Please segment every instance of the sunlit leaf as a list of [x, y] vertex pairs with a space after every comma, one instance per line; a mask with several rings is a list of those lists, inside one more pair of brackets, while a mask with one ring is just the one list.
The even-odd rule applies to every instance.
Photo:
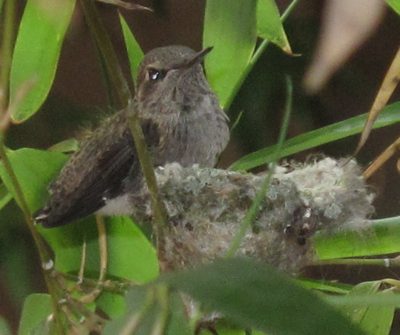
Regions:
[[235, 86], [240, 79], [243, 72], [250, 60], [255, 47], [256, 39], [256, 0], [207, 0], [204, 22], [203, 43], [204, 47], [214, 46], [213, 51], [206, 57], [205, 64], [207, 75], [211, 85], [219, 98], [220, 104], [225, 107], [228, 99]]
[[278, 8], [274, 0], [258, 0], [257, 5], [257, 32], [260, 37], [264, 39], [267, 39], [278, 46], [283, 50], [288, 53], [292, 52], [285, 32], [283, 27]]
[[400, 0], [386, 0], [387, 4], [398, 14], [400, 15]]
[[[283, 145], [281, 152], [281, 158], [309, 149], [328, 143], [354, 135], [362, 131], [367, 115], [363, 114], [310, 132], [297, 136], [286, 141]], [[265, 164], [269, 162], [273, 159], [276, 150], [276, 146], [270, 146], [245, 156], [234, 163], [230, 168], [234, 170], [248, 170]], [[396, 102], [384, 108], [372, 127], [375, 129], [391, 125], [400, 122], [400, 102]]]
[[138, 74], [139, 65], [143, 57], [143, 52], [140, 46], [136, 40], [129, 27], [123, 16], [119, 14], [120, 23], [122, 28], [125, 44], [127, 50], [132, 78], [133, 82], [135, 82]]
[[58, 61], [65, 34], [69, 25], [75, 4], [75, 0], [29, 0], [26, 4], [20, 25], [16, 41], [12, 63], [10, 82], [10, 104], [12, 107], [12, 119], [17, 122], [22, 122], [37, 112], [49, 93], [56, 71]]
[[131, 220], [125, 217], [116, 217], [107, 219], [107, 227], [108, 255], [110, 263], [108, 271], [111, 275], [116, 276], [134, 281], [138, 283], [144, 283], [154, 279], [158, 276], [159, 269], [156, 252], [154, 248], [141, 231]]
[[343, 231], [332, 234], [324, 235], [320, 234], [313, 237], [313, 241], [318, 260], [325, 260], [339, 258], [380, 255], [398, 252], [400, 252], [400, 217], [394, 217], [374, 221], [373, 225], [362, 230], [352, 231]]
[[48, 318], [52, 311], [51, 297], [47, 294], [32, 294], [26, 298], [24, 304], [18, 332], [18, 335], [43, 335], [49, 333], [44, 331], [48, 327], [46, 324], [46, 319]]
[[77, 151], [79, 148], [79, 141], [74, 138], [71, 138], [64, 140], [53, 145], [48, 149], [51, 151], [66, 153], [71, 153]]
[[326, 334], [362, 334], [362, 332], [358, 329], [336, 309], [330, 306], [315, 294], [297, 285], [292, 281], [269, 266], [261, 265], [250, 260], [234, 259], [229, 259], [205, 265], [193, 270], [168, 275], [163, 278], [164, 282], [190, 295], [210, 310], [217, 310], [229, 319], [233, 319], [238, 324], [244, 327], [251, 327], [275, 334]]

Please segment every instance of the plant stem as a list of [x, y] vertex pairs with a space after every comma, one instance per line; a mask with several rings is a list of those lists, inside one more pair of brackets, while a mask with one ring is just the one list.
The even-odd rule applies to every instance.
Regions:
[[318, 261], [313, 263], [313, 265], [337, 265], [360, 266], [382, 266], [387, 268], [400, 267], [400, 260], [397, 256], [393, 258], [381, 258], [371, 259], [373, 258], [368, 259], [356, 258], [340, 259], [324, 260]]
[[160, 252], [159, 244], [161, 233], [161, 227], [166, 224], [166, 211], [163, 203], [160, 198], [152, 161], [151, 157], [147, 149], [145, 139], [134, 103], [131, 102], [131, 96], [125, 79], [120, 68], [113, 46], [94, 4], [93, 0], [81, 0], [82, 5], [86, 19], [104, 61], [104, 66], [112, 85], [118, 91], [119, 103], [122, 107], [132, 108], [129, 119], [129, 124], [141, 167], [150, 193], [155, 221], [155, 231], [157, 247]]
[[9, 0], [5, 1], [5, 5], [4, 12], [5, 12], [1, 48], [1, 58], [2, 64], [0, 67], [0, 106], [1, 120], [6, 115], [8, 100], [9, 75], [11, 66], [12, 54], [12, 50], [14, 38], [15, 31], [14, 30], [15, 6], [15, 0]]
[[[147, 147], [142, 129], [139, 120], [137, 111], [133, 110], [130, 114], [129, 121], [130, 127], [134, 140], [137, 152], [143, 173], [147, 183], [151, 198], [156, 225], [156, 236], [160, 242], [161, 232], [161, 227], [166, 225], [166, 211], [163, 203], [159, 196], [158, 186], [157, 183], [151, 158], [148, 152]], [[135, 108], [134, 103], [128, 108]]]
[[293, 90], [292, 83], [289, 77], [286, 77], [287, 96], [284, 116], [274, 156], [272, 161], [269, 165], [269, 171], [256, 195], [254, 200], [250, 208], [247, 212], [243, 221], [232, 241], [226, 254], [226, 257], [233, 257], [240, 247], [240, 245], [248, 229], [254, 221], [259, 212], [262, 203], [268, 190], [278, 159], [279, 161], [281, 149], [286, 137], [292, 106], [292, 92]]
[[22, 190], [14, 171], [7, 156], [5, 148], [2, 134], [0, 134], [0, 159], [3, 163], [4, 167], [10, 178], [16, 195], [16, 201], [19, 205], [23, 214], [26, 223], [30, 231], [39, 254], [42, 270], [45, 282], [52, 300], [55, 324], [56, 330], [54, 328], [55, 334], [63, 334], [62, 328], [62, 321], [58, 305], [59, 297], [57, 284], [51, 276], [51, 272], [53, 269], [54, 263], [49, 254], [47, 247], [42, 238], [34, 226], [28, 206]]
[[117, 294], [124, 294], [129, 289], [140, 285], [131, 281], [125, 280], [120, 278], [116, 280], [107, 279], [99, 283], [99, 280], [97, 279], [88, 278], [87, 276], [83, 278], [79, 276], [67, 273], [59, 272], [55, 270], [53, 273], [53, 275], [72, 282], [79, 283], [79, 286], [90, 289], [99, 288], [103, 291], [105, 291]]

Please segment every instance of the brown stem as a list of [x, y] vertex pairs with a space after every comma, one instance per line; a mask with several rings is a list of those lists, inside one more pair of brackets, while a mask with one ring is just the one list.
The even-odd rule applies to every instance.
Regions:
[[[81, 2], [88, 25], [94, 37], [99, 50], [102, 55], [105, 68], [113, 86], [118, 92], [120, 106], [131, 108], [135, 108], [133, 103], [128, 103], [131, 99], [127, 84], [117, 60], [114, 49], [106, 30], [95, 8], [94, 1], [90, 0], [81, 0]], [[138, 156], [141, 166], [152, 200], [152, 205], [156, 226], [155, 226], [157, 246], [160, 250], [159, 244], [161, 231], [160, 227], [166, 224], [166, 211], [163, 203], [160, 198], [151, 157], [148, 151], [143, 132], [135, 109], [130, 115], [129, 123]]]

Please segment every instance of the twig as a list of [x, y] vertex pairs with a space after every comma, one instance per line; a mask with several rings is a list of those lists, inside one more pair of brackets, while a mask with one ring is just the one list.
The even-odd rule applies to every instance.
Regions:
[[[135, 108], [131, 101], [131, 96], [129, 92], [128, 86], [122, 74], [122, 71], [118, 63], [113, 47], [106, 30], [103, 25], [92, 0], [81, 0], [87, 22], [96, 41], [98, 47], [104, 59], [105, 67], [111, 80], [118, 92], [121, 106], [131, 108]], [[159, 235], [161, 231], [160, 227], [166, 224], [166, 212], [163, 204], [160, 199], [152, 161], [148, 151], [144, 136], [137, 113], [134, 109], [130, 114], [129, 123], [138, 156], [145, 179], [151, 195], [152, 203], [156, 226], [155, 227], [157, 244], [160, 239]], [[160, 246], [157, 245], [159, 251]]]
[[102, 216], [96, 216], [96, 221], [98, 232], [99, 245], [100, 253], [100, 266], [99, 283], [103, 282], [105, 280], [107, 268], [108, 261], [107, 246], [106, 229], [104, 220]]
[[400, 267], [400, 260], [398, 256], [393, 258], [381, 258], [371, 259], [357, 258], [339, 259], [325, 260], [317, 261], [311, 265], [338, 265], [361, 266], [382, 266], [387, 268]]
[[[97, 279], [92, 279], [85, 277], [79, 283], [81, 287], [86, 288], [94, 288], [100, 286], [101, 289], [112, 293], [121, 294], [125, 293], [127, 289], [140, 285], [131, 281], [123, 280], [124, 279], [113, 280], [107, 279], [100, 283]], [[78, 276], [71, 274], [61, 272], [53, 271], [53, 275], [56, 277], [62, 278], [66, 280], [74, 282], [78, 282], [80, 278]]]
[[102, 291], [102, 283], [105, 281], [107, 268], [108, 259], [107, 250], [107, 243], [105, 222], [103, 217], [99, 215], [96, 215], [96, 222], [98, 233], [99, 250], [100, 258], [100, 264], [99, 277], [96, 285], [93, 290], [84, 296], [78, 299], [79, 301], [86, 304], [95, 301]]
[[368, 179], [380, 168], [392, 157], [397, 153], [400, 151], [400, 137], [399, 137], [382, 152], [371, 164], [363, 173], [364, 179]]
[[286, 137], [290, 116], [292, 108], [292, 89], [293, 91], [292, 83], [289, 77], [286, 77], [287, 90], [287, 94], [285, 110], [283, 121], [279, 136], [278, 142], [276, 147], [275, 156], [272, 162], [269, 167], [269, 171], [263, 182], [261, 187], [255, 198], [242, 223], [233, 239], [229, 248], [226, 254], [226, 257], [232, 257], [240, 247], [240, 244], [243, 239], [245, 235], [247, 230], [254, 221], [260, 209], [260, 206], [264, 198], [270, 184], [280, 154], [282, 146]]

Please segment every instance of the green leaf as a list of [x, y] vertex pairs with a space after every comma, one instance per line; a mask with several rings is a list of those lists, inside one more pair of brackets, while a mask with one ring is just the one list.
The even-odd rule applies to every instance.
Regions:
[[49, 330], [46, 325], [46, 320], [52, 312], [51, 297], [47, 294], [32, 294], [26, 298], [24, 304], [18, 332], [18, 335], [43, 335], [49, 333], [45, 329]]
[[15, 234], [21, 234], [21, 230], [17, 230], [13, 232], [8, 233], [12, 236], [7, 237], [3, 235], [6, 231], [3, 228], [2, 233], [1, 251], [2, 259], [1, 257], [2, 280], [6, 284], [10, 299], [18, 305], [21, 305], [28, 295], [32, 293], [35, 289], [35, 284], [33, 283], [32, 264], [32, 245], [23, 239], [15, 239]]
[[[384, 306], [380, 307], [376, 306], [372, 306], [367, 308], [363, 318], [360, 324], [360, 328], [364, 330], [366, 334], [373, 335], [389, 335], [391, 330], [391, 326], [393, 321], [394, 316], [395, 308], [394, 306]], [[391, 291], [386, 291], [382, 293], [384, 294], [391, 295], [395, 294]]]
[[[114, 277], [127, 279], [139, 283], [144, 283], [154, 279], [158, 276], [158, 262], [155, 249], [136, 225], [129, 218], [121, 217], [106, 218], [107, 248], [108, 265], [107, 274]], [[60, 271], [77, 273], [80, 267], [84, 243], [86, 246], [85, 274], [95, 279], [98, 274], [100, 266], [99, 259], [99, 248], [97, 227], [93, 218], [88, 218], [65, 226], [48, 229], [40, 227], [40, 231], [52, 248], [56, 256], [56, 268]]]
[[[168, 301], [162, 301], [157, 295], [157, 287], [137, 287], [131, 288], [126, 295], [127, 311], [123, 317], [117, 318], [107, 324], [104, 330], [104, 335], [109, 335], [125, 333], [133, 334], [132, 324], [135, 319], [137, 322], [137, 327], [134, 335], [144, 335], [153, 334], [152, 330], [155, 324], [162, 314], [167, 312], [169, 317], [166, 326], [165, 335], [188, 335], [192, 334], [188, 324], [185, 310], [180, 297], [178, 294], [169, 294]], [[162, 303], [167, 304], [167, 311], [162, 310]]]
[[13, 198], [12, 194], [11, 194], [3, 183], [0, 183], [0, 210], [9, 203], [9, 201]]
[[[50, 182], [57, 174], [65, 162], [67, 157], [60, 153], [43, 151], [29, 148], [24, 148], [14, 151], [8, 150], [8, 157], [22, 189], [24, 195], [27, 201], [29, 209], [33, 212], [43, 205], [44, 201], [47, 197], [47, 187]], [[8, 175], [2, 163], [0, 163], [0, 176], [8, 190], [13, 196], [15, 199], [15, 191]]]
[[352, 287], [351, 285], [340, 283], [334, 282], [330, 282], [323, 280], [317, 280], [305, 278], [301, 278], [303, 279], [298, 279], [297, 282], [303, 287], [317, 290], [331, 293], [340, 294], [347, 294], [350, 290]]
[[274, 0], [258, 0], [257, 5], [257, 32], [260, 37], [268, 40], [275, 44], [287, 53], [292, 53], [290, 45], [283, 27], [278, 8]]
[[269, 266], [256, 263], [250, 260], [236, 259], [227, 259], [192, 270], [163, 276], [162, 280], [176, 289], [185, 292], [211, 310], [215, 310], [244, 327], [253, 327], [257, 329], [275, 334], [294, 334], [299, 335], [322, 334], [326, 335], [333, 334], [362, 334], [362, 332], [357, 328], [337, 310], [319, 298], [319, 296], [297, 285], [292, 281]]
[[169, 308], [170, 316], [168, 325], [166, 335], [191, 335], [193, 334], [190, 329], [188, 322], [187, 313], [184, 305], [182, 301], [182, 297], [176, 293], [174, 294], [170, 294]]
[[[362, 306], [344, 306], [343, 311], [357, 324], [364, 330], [366, 334], [373, 335], [388, 335], [390, 331], [395, 309], [393, 306], [371, 306], [366, 305]], [[363, 295], [367, 296], [376, 294], [378, 292], [381, 285], [381, 281], [372, 281], [370, 282], [364, 282], [357, 285], [350, 291], [348, 297], [350, 298], [355, 295]], [[390, 291], [385, 291], [381, 294], [394, 294]]]
[[[158, 276], [158, 262], [155, 249], [136, 225], [130, 219], [114, 217], [107, 220], [106, 227], [107, 235], [108, 267], [107, 272], [109, 276], [131, 280], [140, 283], [148, 282]], [[86, 218], [76, 223], [51, 229], [46, 229], [40, 226], [38, 228], [55, 253], [55, 266], [58, 271], [77, 273], [81, 265], [81, 257], [83, 250], [83, 245], [86, 244], [85, 275], [91, 278], [97, 278], [100, 268], [98, 234], [97, 227], [93, 218]], [[65, 161], [67, 157], [60, 153], [25, 148], [15, 151], [9, 151], [8, 156], [15, 173], [32, 212], [42, 206], [47, 195], [46, 187], [56, 175]], [[0, 175], [11, 194], [15, 194], [12, 185], [3, 165], [0, 165]], [[108, 308], [107, 312], [111, 315], [113, 311]], [[117, 303], [112, 306], [117, 309]]]
[[[349, 299], [354, 295], [358, 296], [367, 295], [371, 295], [377, 293], [379, 289], [381, 282], [379, 281], [372, 281], [368, 282], [364, 282], [354, 286], [352, 290], [348, 294]], [[356, 324], [361, 322], [368, 307], [368, 306], [364, 305], [359, 306], [344, 306], [342, 311], [352, 319]]]
[[398, 252], [400, 251], [400, 216], [378, 220], [374, 220], [372, 225], [363, 230], [351, 231], [343, 231], [332, 234], [319, 234], [313, 237], [313, 242], [318, 260], [325, 260], [341, 258], [381, 255]]
[[139, 228], [133, 223], [131, 219], [124, 217], [108, 218], [106, 226], [107, 232], [108, 251], [109, 263], [108, 273], [111, 275], [131, 280], [137, 283], [146, 283], [158, 277], [159, 271], [158, 261], [155, 248], [147, 239]]
[[[154, 279], [158, 276], [159, 267], [156, 252], [154, 248], [141, 231], [129, 218], [121, 217], [106, 218], [107, 250], [108, 267], [106, 272], [108, 277], [125, 279], [140, 283], [144, 283]], [[39, 227], [41, 233], [45, 237], [55, 254], [55, 266], [58, 271], [77, 274], [80, 269], [84, 243], [86, 247], [85, 271], [83, 276], [93, 279], [97, 279], [99, 274], [100, 266], [99, 244], [97, 227], [94, 218], [90, 217], [65, 226], [49, 229]], [[111, 317], [120, 316], [125, 310], [125, 304], [122, 297], [118, 294], [108, 292], [104, 292], [96, 302], [97, 307]]]
[[121, 25], [125, 43], [128, 55], [132, 79], [135, 83], [138, 73], [139, 65], [143, 57], [143, 52], [140, 46], [136, 40], [129, 27], [123, 16], [119, 14], [120, 23]]
[[399, 15], [400, 15], [400, 0], [386, 0], [387, 4]]
[[77, 139], [73, 138], [69, 138], [67, 139], [62, 141], [55, 144], [51, 146], [48, 150], [51, 151], [66, 153], [71, 153], [77, 151], [79, 148], [79, 143]]
[[[218, 325], [217, 330], [218, 335], [246, 335], [245, 331], [241, 329], [237, 329], [230, 327], [223, 326], [219, 326]], [[253, 335], [256, 333], [252, 332], [251, 335]], [[207, 333], [200, 333], [203, 334], [209, 334]]]
[[[354, 135], [361, 132], [364, 126], [368, 114], [363, 114], [301, 135], [290, 139], [285, 142], [280, 153], [281, 158], [315, 147]], [[274, 157], [276, 146], [274, 145], [252, 153], [243, 157], [234, 163], [230, 168], [233, 170], [248, 170], [265, 164], [271, 161]], [[400, 102], [396, 102], [384, 108], [384, 109], [374, 124], [373, 128], [375, 129], [391, 125], [400, 122]]]
[[90, 217], [64, 226], [47, 229], [38, 224], [38, 230], [46, 240], [52, 249], [55, 255], [55, 267], [59, 272], [73, 273], [77, 274], [80, 268], [81, 262], [82, 261], [81, 256], [83, 252], [84, 245], [86, 246], [85, 275], [91, 278], [97, 278], [98, 276], [100, 266], [99, 257], [98, 232], [94, 218]]
[[96, 299], [96, 307], [106, 314], [109, 318], [113, 319], [121, 317], [126, 311], [126, 304], [125, 299], [123, 295], [105, 291]]
[[12, 107], [12, 119], [17, 122], [21, 122], [27, 119], [35, 113], [40, 107], [46, 98], [50, 89], [55, 75], [60, 52], [65, 35], [70, 22], [75, 4], [75, 0], [59, 0], [55, 1], [29, 0], [26, 4], [22, 19], [19, 28], [14, 51], [11, 70], [10, 85], [10, 104]]
[[350, 296], [324, 295], [325, 301], [329, 302], [332, 305], [343, 310], [343, 308], [363, 306], [386, 307], [391, 306], [396, 308], [400, 308], [400, 294], [387, 294], [387, 292], [379, 292], [374, 294], [354, 294]]
[[[134, 333], [138, 335], [145, 334], [150, 334], [150, 326], [146, 324], [146, 316], [149, 317], [150, 312], [153, 301], [151, 299], [151, 293], [149, 288], [141, 286], [131, 288], [125, 296], [126, 306], [127, 304], [126, 312], [123, 316], [114, 318], [111, 322], [107, 323], [107, 324], [103, 331], [103, 335], [111, 335], [118, 334], [122, 333], [122, 330], [126, 330], [139, 315], [144, 320], [140, 320], [140, 324], [139, 331]], [[145, 328], [147, 332], [143, 332], [143, 328]], [[132, 331], [128, 332], [133, 334]]]
[[[0, 316], [0, 334], [3, 335], [10, 335], [12, 334], [9, 326], [7, 322], [4, 318]], [[1, 9], [1, 1], [0, 3], [0, 11]]]
[[222, 107], [226, 107], [230, 95], [241, 78], [242, 73], [245, 69], [250, 60], [254, 50], [256, 41], [256, 0], [207, 0], [204, 22], [203, 43], [204, 47], [214, 46], [213, 50], [205, 59], [205, 66], [208, 79], [211, 85], [219, 98], [220, 103]]

